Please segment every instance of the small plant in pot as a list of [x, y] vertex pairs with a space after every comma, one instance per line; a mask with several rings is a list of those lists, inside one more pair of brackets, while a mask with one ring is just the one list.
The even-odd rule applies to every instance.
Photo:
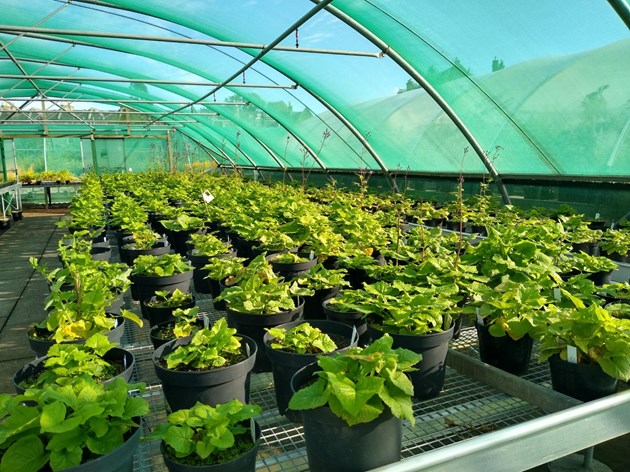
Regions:
[[630, 378], [630, 320], [614, 318], [607, 310], [597, 305], [585, 306], [579, 299], [571, 298], [570, 294], [563, 293], [572, 303], [574, 307], [565, 308], [552, 306], [541, 321], [542, 329], [538, 330], [537, 337], [540, 342], [540, 361], [549, 360], [553, 389], [583, 401], [592, 400], [615, 392], [619, 380], [627, 382]]
[[212, 327], [198, 330], [193, 335], [168, 342], [155, 350], [153, 356], [154, 367], [157, 375], [162, 381], [162, 387], [165, 397], [173, 411], [191, 407], [198, 401], [212, 406], [233, 399], [238, 399], [244, 402], [248, 402], [250, 372], [254, 365], [257, 348], [253, 340], [244, 336], [236, 336], [236, 330], [227, 326], [226, 318], [220, 318]]
[[344, 269], [327, 269], [322, 263], [318, 263], [305, 274], [299, 277], [297, 281], [300, 286], [313, 291], [313, 295], [304, 297], [304, 310], [303, 317], [310, 320], [319, 319], [325, 319], [325, 314], [322, 306], [322, 302], [336, 296], [341, 288], [350, 286], [349, 282], [345, 278], [347, 271]]
[[620, 229], [609, 229], [605, 231], [599, 243], [599, 246], [604, 256], [616, 261], [626, 263], [630, 262], [630, 229], [626, 228], [622, 228]]
[[203, 270], [207, 272], [206, 278], [209, 282], [212, 299], [214, 308], [218, 310], [225, 310], [226, 306], [225, 302], [217, 299], [222, 292], [221, 281], [228, 280], [232, 280], [245, 269], [246, 258], [238, 257], [231, 257], [229, 258], [213, 258], [204, 266]]
[[616, 263], [606, 257], [594, 256], [588, 254], [584, 252], [580, 252], [575, 254], [566, 255], [562, 257], [559, 263], [559, 267], [562, 271], [563, 277], [567, 278], [581, 273], [586, 274], [595, 284], [599, 286], [610, 283], [612, 272], [618, 267]]
[[422, 360], [410, 375], [416, 398], [423, 399], [434, 397], [441, 391], [444, 385], [446, 370], [446, 360], [449, 343], [453, 335], [455, 314], [457, 309], [458, 295], [459, 288], [454, 284], [437, 287], [420, 287], [396, 281], [392, 283], [380, 282], [365, 285], [363, 290], [353, 291], [353, 308], [364, 315], [368, 323], [368, 333], [373, 341], [387, 333], [393, 338], [395, 347], [402, 347], [422, 355]]
[[185, 309], [178, 308], [173, 311], [173, 319], [160, 323], [152, 327], [150, 331], [150, 338], [155, 349], [156, 348], [174, 339], [190, 336], [200, 329], [204, 327], [204, 319], [199, 318], [199, 309], [197, 306]]
[[21, 368], [14, 376], [14, 382], [17, 393], [22, 393], [28, 388], [41, 388], [44, 384], [55, 383], [62, 385], [72, 382], [73, 377], [86, 376], [100, 382], [108, 382], [120, 376], [126, 381], [130, 379], [135, 361], [133, 355], [129, 352], [116, 347], [116, 343], [110, 343], [106, 337], [100, 334], [95, 334], [86, 340], [85, 344], [55, 344], [50, 347], [46, 357], [39, 358]]
[[289, 279], [303, 275], [309, 271], [313, 267], [317, 264], [317, 257], [312, 253], [305, 253], [283, 252], [267, 256], [268, 260], [270, 261], [274, 271], [280, 276]]
[[159, 256], [147, 255], [139, 256], [135, 261], [131, 272], [132, 290], [132, 297], [140, 302], [142, 312], [144, 316], [147, 316], [145, 309], [144, 301], [154, 296], [157, 291], [173, 291], [177, 289], [186, 292], [190, 292], [190, 283], [192, 278], [193, 272], [192, 268], [186, 260], [179, 254], [164, 254]]
[[622, 283], [617, 283], [605, 284], [597, 289], [597, 295], [604, 299], [606, 303], [617, 302], [621, 302], [630, 303], [630, 283], [626, 282]]
[[402, 419], [415, 423], [412, 406], [413, 386], [407, 375], [420, 360], [422, 356], [402, 348], [392, 349], [393, 339], [386, 334], [366, 348], [351, 348], [346, 352], [332, 356], [321, 356], [316, 363], [303, 368], [295, 374], [292, 380], [293, 395], [288, 407], [302, 412], [309, 468], [314, 472], [325, 471], [368, 470], [401, 460]]
[[162, 220], [161, 223], [168, 232], [167, 237], [174, 251], [183, 256], [186, 254], [187, 250], [186, 244], [190, 235], [197, 233], [201, 233], [205, 232], [204, 223], [203, 219], [183, 213], [170, 220]]
[[120, 251], [121, 260], [132, 267], [136, 258], [141, 255], [152, 255], [156, 256], [169, 253], [170, 247], [167, 241], [161, 239], [160, 235], [147, 226], [143, 224], [131, 230], [131, 242], [122, 245]]
[[236, 252], [229, 243], [224, 242], [211, 233], [204, 234], [192, 234], [189, 239], [189, 244], [193, 247], [187, 252], [187, 256], [194, 268], [193, 281], [196, 293], [212, 293], [212, 289], [209, 282], [206, 278], [209, 272], [205, 267], [213, 258], [227, 258], [236, 256]]
[[264, 336], [265, 348], [272, 365], [276, 403], [279, 412], [294, 422], [301, 422], [301, 416], [293, 410], [287, 410], [289, 400], [291, 396], [290, 382], [293, 375], [301, 368], [317, 360], [318, 356], [344, 351], [351, 347], [356, 346], [358, 335], [354, 328], [344, 324], [325, 320], [314, 320], [310, 322], [297, 321], [269, 328]]
[[168, 415], [166, 423], [160, 423], [151, 434], [144, 436], [143, 440], [161, 439], [161, 451], [168, 470], [172, 472], [201, 471], [233, 472], [240, 471], [255, 471], [256, 455], [260, 442], [261, 430], [253, 419], [263, 411], [259, 406], [244, 404], [238, 400], [232, 400], [214, 407], [197, 402], [192, 408], [179, 410]]
[[258, 345], [258, 354], [255, 368], [257, 372], [270, 370], [271, 366], [265, 352], [263, 337], [265, 333], [265, 329], [299, 319], [303, 310], [303, 302], [300, 296], [312, 294], [312, 291], [302, 288], [295, 282], [287, 282], [275, 274], [263, 253], [252, 261], [240, 277], [238, 284], [226, 288], [217, 300], [225, 300], [227, 304], [226, 314], [229, 325], [236, 328], [238, 332], [254, 339]]
[[179, 308], [186, 309], [195, 306], [195, 298], [190, 292], [183, 292], [178, 288], [173, 291], [165, 290], [158, 290], [153, 297], [143, 302], [145, 311], [147, 315], [151, 327], [168, 320], [173, 319], [173, 311]]
[[139, 418], [149, 411], [147, 401], [140, 396], [128, 396], [128, 390], [135, 387], [119, 378], [105, 385], [90, 379], [80, 377], [65, 385], [48, 384], [39, 389], [30, 389], [21, 395], [11, 396], [0, 393], [0, 471], [57, 471], [65, 469], [88, 472], [131, 472], [133, 468], [133, 457], [140, 438]]
[[474, 310], [477, 315], [476, 326], [479, 345], [479, 353], [482, 361], [498, 368], [516, 375], [523, 375], [528, 371], [533, 343], [532, 333], [536, 331], [541, 319], [540, 314], [544, 312], [550, 301], [544, 294], [543, 288], [539, 282], [532, 280], [528, 280], [518, 283], [505, 276], [500, 284], [493, 288], [477, 283], [473, 284], [473, 301], [468, 310]]

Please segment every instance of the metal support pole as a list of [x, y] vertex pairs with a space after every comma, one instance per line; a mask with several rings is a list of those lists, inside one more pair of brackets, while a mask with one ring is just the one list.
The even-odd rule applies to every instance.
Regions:
[[167, 152], [168, 154], [170, 172], [174, 174], [176, 170], [174, 167], [174, 159], [172, 147], [171, 137], [170, 130], [167, 130], [166, 135]]
[[630, 6], [626, 0], [607, 0], [611, 6], [619, 16], [630, 30]]
[[93, 170], [96, 175], [98, 175], [98, 162], [96, 148], [95, 139], [93, 135], [91, 137], [91, 146], [93, 165]]
[[4, 140], [1, 136], [0, 139], [0, 152], [2, 164], [3, 180], [6, 181], [8, 180], [8, 175], [6, 167], [6, 158], [4, 144]]

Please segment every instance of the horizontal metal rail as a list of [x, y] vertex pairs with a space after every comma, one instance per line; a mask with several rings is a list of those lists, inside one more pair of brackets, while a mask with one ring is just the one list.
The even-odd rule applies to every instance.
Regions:
[[[4, 25], [0, 25], [0, 32], [19, 34], [25, 36], [32, 36], [39, 37], [43, 35], [76, 36], [144, 41], [185, 44], [200, 45], [218, 47], [228, 47], [244, 49], [264, 49], [268, 46], [264, 44], [225, 41], [178, 37], [124, 34], [109, 32], [102, 32], [79, 30], [61, 29]], [[381, 58], [385, 55], [380, 51], [372, 52], [297, 47], [293, 46], [283, 46], [277, 45], [273, 47], [273, 51], [307, 53]], [[56, 38], [47, 38], [53, 40]]]
[[441, 471], [483, 470], [485, 472], [503, 472], [507, 470], [523, 470], [541, 465], [630, 432], [630, 391], [626, 391], [554, 413], [497, 431], [478, 436], [447, 447], [423, 453], [408, 459], [373, 470], [384, 472]]

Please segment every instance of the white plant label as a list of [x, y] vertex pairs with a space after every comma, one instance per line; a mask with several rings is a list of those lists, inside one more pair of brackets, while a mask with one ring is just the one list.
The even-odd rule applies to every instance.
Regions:
[[567, 361], [570, 363], [577, 364], [578, 360], [577, 359], [577, 348], [574, 346], [569, 346], [571, 345], [567, 346]]
[[358, 332], [355, 325], [354, 327], [353, 325], [353, 329], [350, 342], [350, 346], [356, 346], [358, 341]]
[[250, 429], [252, 442], [255, 444], [256, 442], [256, 431], [255, 422], [253, 418], [250, 418]]
[[553, 289], [554, 299], [559, 302], [560, 301], [562, 300], [561, 293], [560, 289], [556, 287], [556, 288]]
[[596, 213], [595, 215], [595, 219], [600, 219], [600, 213]]
[[314, 251], [311, 250], [309, 256], [310, 260], [312, 260], [315, 258], [315, 254]]
[[203, 199], [206, 204], [209, 203], [214, 200], [214, 196], [213, 195], [210, 191], [206, 190], [207, 191], [203, 191], [202, 194]]
[[477, 324], [484, 326], [484, 322], [483, 318], [480, 313], [480, 310], [477, 306], [476, 309], [476, 316]]
[[203, 313], [202, 316], [203, 316], [203, 320], [204, 328], [207, 329], [209, 328], [209, 324], [210, 322], [209, 318], [206, 313]]

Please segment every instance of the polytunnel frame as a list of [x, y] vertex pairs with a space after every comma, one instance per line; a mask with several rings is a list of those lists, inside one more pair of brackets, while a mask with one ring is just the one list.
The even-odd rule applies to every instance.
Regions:
[[[312, 11], [322, 6], [330, 13], [336, 16], [346, 24], [353, 28], [373, 43], [380, 47], [395, 62], [422, 86], [431, 97], [449, 117], [469, 143], [475, 152], [493, 177], [500, 191], [505, 202], [509, 204], [509, 197], [501, 176], [494, 167], [483, 149], [477, 141], [474, 135], [459, 118], [458, 114], [450, 108], [448, 104], [422, 75], [415, 69], [399, 54], [391, 49], [378, 37], [374, 35], [356, 20], [340, 11], [330, 4], [333, 0], [311, 0], [317, 5]], [[625, 24], [630, 26], [630, 8], [624, 0], [608, 0], [608, 2]], [[98, 0], [78, 0], [78, 3], [83, 3], [102, 6], [121, 11], [134, 11], [129, 9]], [[313, 89], [304, 89], [322, 103], [326, 104]], [[327, 108], [337, 114], [337, 118], [345, 119], [340, 111], [329, 105]], [[391, 170], [382, 164], [381, 168], [387, 177], [391, 180]], [[281, 168], [287, 168], [275, 158], [273, 153], [269, 153]], [[160, 18], [161, 17], [142, 12], [138, 12], [142, 15], [150, 17]], [[350, 124], [346, 119], [344, 125], [357, 137], [352, 128], [347, 126]], [[286, 73], [280, 71], [272, 65], [265, 63], [270, 67], [287, 77]], [[239, 43], [217, 42], [218, 45], [235, 45]], [[258, 170], [264, 166], [256, 166], [255, 161], [248, 159]], [[266, 146], [260, 146], [268, 152], [272, 149]], [[370, 152], [373, 158], [378, 158], [378, 154]], [[258, 142], [262, 144], [261, 140], [249, 133]], [[199, 103], [203, 98], [190, 103]], [[87, 43], [93, 47], [99, 47], [98, 45]], [[179, 131], [190, 137], [185, 131]], [[300, 170], [299, 166], [291, 169]], [[328, 171], [324, 166], [321, 170]], [[57, 40], [61, 38], [47, 38]], [[369, 143], [366, 149], [370, 150]], [[429, 175], [426, 173], [419, 173], [423, 175]], [[240, 43], [244, 47], [246, 43]], [[167, 115], [173, 113], [168, 111]], [[365, 146], [365, 142], [360, 143]]]

